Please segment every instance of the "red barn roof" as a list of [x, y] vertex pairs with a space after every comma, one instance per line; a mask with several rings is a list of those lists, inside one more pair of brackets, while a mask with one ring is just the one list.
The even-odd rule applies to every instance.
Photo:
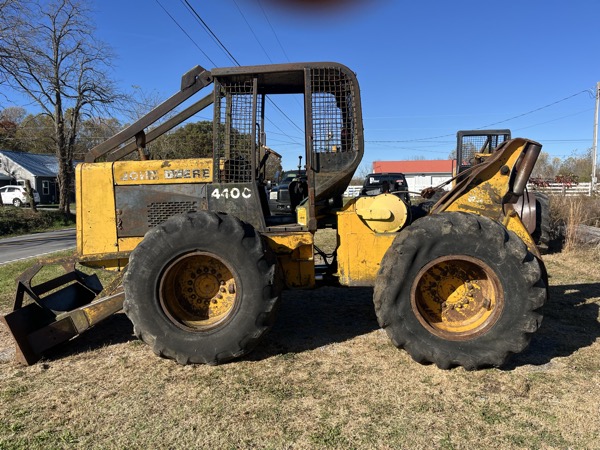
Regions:
[[373, 173], [394, 172], [401, 172], [405, 174], [426, 173], [438, 173], [451, 174], [456, 165], [456, 160], [410, 160], [406, 161], [373, 161]]

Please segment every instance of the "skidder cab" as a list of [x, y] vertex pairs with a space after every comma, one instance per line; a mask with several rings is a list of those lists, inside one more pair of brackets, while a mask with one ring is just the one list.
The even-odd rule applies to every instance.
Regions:
[[[49, 285], [34, 286], [31, 274], [23, 274], [14, 310], [3, 318], [17, 341], [19, 361], [32, 364], [52, 345], [68, 340], [123, 307], [138, 337], [151, 346], [155, 353], [179, 362], [217, 364], [237, 358], [252, 350], [272, 324], [283, 289], [313, 288], [326, 284], [375, 287], [374, 303], [378, 320], [396, 346], [405, 348], [415, 360], [446, 368], [457, 365], [473, 368], [502, 364], [510, 353], [522, 351], [539, 326], [547, 289], [543, 265], [529, 233], [514, 210], [542, 146], [526, 139], [513, 139], [468, 174], [422, 218], [413, 222], [407, 197], [390, 191], [343, 201], [342, 196], [362, 158], [364, 149], [360, 92], [355, 74], [339, 63], [297, 63], [291, 64], [212, 69], [197, 67], [183, 76], [180, 91], [135, 123], [92, 150], [77, 170], [77, 247], [79, 264], [124, 271], [123, 281], [103, 290], [86, 274], [79, 275], [75, 302], [58, 302], [68, 291], [61, 280], [52, 281], [53, 294], [47, 295]], [[266, 188], [267, 161], [280, 156], [266, 145], [266, 127], [286, 114], [281, 106], [290, 95], [301, 98], [305, 156], [307, 196], [290, 214], [270, 215]], [[199, 149], [197, 158], [154, 160], [149, 143], [210, 105], [213, 111], [212, 149]], [[338, 245], [335, 254], [321, 265], [315, 263], [314, 233], [323, 228], [336, 229]], [[212, 92], [154, 128], [150, 126], [208, 85]]]

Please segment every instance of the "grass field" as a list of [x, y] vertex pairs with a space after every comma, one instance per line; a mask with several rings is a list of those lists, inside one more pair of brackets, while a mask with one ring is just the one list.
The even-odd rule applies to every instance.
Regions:
[[[546, 256], [551, 286], [544, 322], [525, 353], [514, 356], [504, 368], [469, 372], [460, 368], [447, 371], [415, 363], [404, 351], [394, 348], [377, 324], [372, 305], [372, 289], [325, 288], [315, 291], [285, 292], [277, 323], [257, 350], [242, 360], [217, 367], [183, 366], [154, 356], [150, 349], [132, 336], [132, 326], [121, 312], [32, 367], [21, 367], [12, 362], [12, 343], [6, 329], [0, 325], [0, 449], [65, 448], [102, 448], [311, 449], [316, 448], [359, 449], [492, 448], [587, 449], [600, 448], [600, 272], [597, 253], [573, 252]], [[23, 269], [23, 263], [0, 268], [0, 312], [9, 311], [13, 286], [12, 277]]]

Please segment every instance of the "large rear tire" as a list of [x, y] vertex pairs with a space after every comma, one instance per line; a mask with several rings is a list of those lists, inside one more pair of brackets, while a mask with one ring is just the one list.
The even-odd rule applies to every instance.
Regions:
[[131, 254], [124, 280], [125, 298], [124, 309], [134, 326], [135, 335], [150, 345], [157, 355], [176, 360], [180, 364], [196, 363], [219, 364], [250, 352], [273, 323], [279, 299], [279, 290], [276, 284], [276, 261], [271, 257], [260, 236], [251, 226], [230, 215], [202, 211], [174, 217], [150, 231]]
[[549, 247], [551, 239], [551, 226], [550, 205], [550, 201], [547, 194], [540, 192], [535, 192], [536, 202], [536, 230], [531, 234], [541, 254], [545, 254], [549, 252]]
[[490, 366], [500, 366], [510, 354], [521, 352], [528, 344], [531, 336], [539, 327], [543, 316], [539, 312], [547, 297], [547, 290], [540, 261], [528, 251], [524, 243], [513, 233], [491, 219], [470, 214], [453, 212], [432, 215], [418, 220], [399, 234], [384, 256], [374, 290], [374, 302], [378, 321], [396, 346], [407, 350], [413, 359], [421, 363], [433, 363], [444, 369], [460, 365], [470, 370]]

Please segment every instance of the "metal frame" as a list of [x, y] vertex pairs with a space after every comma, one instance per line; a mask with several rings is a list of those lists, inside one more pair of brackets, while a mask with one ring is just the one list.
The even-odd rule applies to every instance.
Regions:
[[[501, 144], [511, 139], [511, 131], [508, 129], [492, 129], [490, 130], [462, 130], [457, 132], [457, 145], [456, 149], [457, 173], [460, 173], [471, 167], [474, 163], [463, 164], [464, 156], [463, 157], [464, 149], [464, 138], [467, 137], [474, 136], [485, 138], [483, 145], [472, 154], [468, 155], [470, 159], [474, 158], [476, 154], [490, 154], [493, 150]], [[495, 136], [497, 142], [493, 143], [492, 140]], [[502, 137], [502, 141], [498, 139]]]

